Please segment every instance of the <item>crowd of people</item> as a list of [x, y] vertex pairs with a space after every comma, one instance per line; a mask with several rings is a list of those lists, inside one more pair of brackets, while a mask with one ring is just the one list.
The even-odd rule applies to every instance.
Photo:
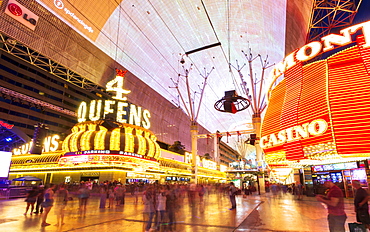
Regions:
[[[85, 216], [88, 202], [91, 195], [99, 196], [100, 200], [99, 204], [99, 208], [108, 208], [119, 207], [125, 204], [125, 197], [128, 193], [132, 196], [134, 204], [143, 204], [143, 212], [145, 224], [145, 230], [156, 229], [163, 227], [168, 231], [173, 231], [176, 220], [176, 213], [180, 207], [184, 207], [184, 199], [188, 197], [188, 203], [191, 207], [204, 202], [204, 195], [211, 192], [228, 195], [231, 187], [227, 184], [206, 185], [198, 184], [167, 184], [163, 185], [155, 183], [151, 184], [143, 183], [123, 184], [117, 181], [106, 181], [98, 185], [90, 181], [82, 182], [78, 184], [68, 185], [62, 184], [58, 185], [50, 184], [45, 188], [44, 184], [29, 191], [26, 197], [27, 206], [26, 207], [25, 215], [30, 211], [30, 215], [42, 213], [41, 227], [43, 227], [51, 225], [47, 221], [48, 215], [52, 208], [57, 217], [57, 222], [56, 226], [60, 226], [64, 224], [64, 212], [68, 202], [73, 200], [74, 196], [78, 199], [79, 205], [79, 216]], [[235, 209], [236, 205], [234, 204], [231, 209]], [[238, 189], [234, 188], [235, 192]]]
[[[121, 206], [125, 204], [125, 198], [126, 194], [132, 195], [134, 204], [143, 204], [143, 212], [145, 224], [145, 231], [155, 230], [164, 227], [166, 231], [173, 231], [175, 226], [176, 218], [176, 213], [180, 207], [184, 207], [184, 200], [187, 196], [189, 206], [193, 206], [204, 203], [204, 195], [211, 192], [219, 194], [224, 194], [229, 196], [231, 206], [230, 210], [236, 210], [236, 195], [240, 194], [246, 196], [251, 188], [239, 189], [235, 186], [233, 182], [226, 184], [204, 185], [200, 184], [151, 184], [137, 183], [126, 185], [116, 181], [111, 182], [107, 181], [99, 185], [95, 185], [90, 182], [81, 182], [76, 189], [76, 185], [68, 185], [62, 184], [57, 186], [51, 183], [46, 189], [43, 185], [36, 187], [29, 191], [25, 200], [26, 204], [25, 216], [30, 211], [30, 215], [42, 213], [42, 227], [50, 225], [47, 221], [48, 214], [53, 207], [57, 218], [57, 226], [64, 225], [64, 211], [69, 201], [73, 200], [72, 194], [79, 199], [79, 209], [80, 215], [84, 216], [86, 212], [86, 207], [91, 194], [100, 195], [100, 208], [112, 208]], [[328, 190], [325, 195], [316, 195], [316, 199], [327, 206], [328, 214], [328, 222], [330, 232], [336, 232], [345, 231], [345, 222], [347, 217], [344, 208], [344, 198], [342, 190], [331, 181], [327, 181], [324, 185]], [[357, 221], [361, 223], [361, 226], [370, 230], [370, 218], [368, 210], [368, 201], [370, 197], [367, 191], [361, 187], [360, 181], [353, 181], [352, 185], [356, 190], [354, 201]], [[290, 193], [296, 196], [296, 199], [302, 199], [303, 191], [303, 185], [298, 182], [293, 185], [287, 186], [276, 184], [268, 185], [273, 197], [280, 193]]]

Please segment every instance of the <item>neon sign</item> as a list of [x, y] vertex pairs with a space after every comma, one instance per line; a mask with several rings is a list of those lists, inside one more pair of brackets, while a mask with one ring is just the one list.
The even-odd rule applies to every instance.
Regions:
[[272, 134], [264, 136], [260, 139], [260, 144], [261, 148], [265, 149], [266, 148], [280, 145], [294, 141], [303, 139], [308, 138], [311, 136], [316, 136], [324, 134], [328, 128], [328, 124], [325, 120], [321, 119], [316, 119], [311, 122], [296, 126], [291, 127], [280, 131], [276, 134]]
[[127, 98], [124, 96], [132, 91], [126, 90], [123, 87], [123, 82], [124, 76], [127, 71], [117, 70], [117, 77], [106, 84], [107, 91], [116, 92], [116, 94], [112, 98], [117, 100], [92, 100], [89, 105], [85, 101], [81, 102], [77, 112], [77, 116], [78, 122], [95, 121], [108, 118], [114, 116], [113, 119], [121, 123], [126, 123], [142, 127], [146, 129], [149, 129], [151, 125], [150, 120], [149, 120], [151, 116], [149, 111], [133, 104], [126, 102]]
[[2, 126], [6, 128], [7, 129], [11, 129], [15, 126], [13, 125], [11, 125], [6, 123], [2, 121], [0, 121], [0, 126]]
[[[60, 136], [56, 134], [55, 135], [49, 136], [45, 138], [43, 144], [43, 148], [42, 152], [54, 152], [58, 150], [59, 146], [59, 142]], [[29, 152], [32, 146], [32, 142], [28, 142], [30, 143], [23, 144], [21, 147], [13, 149], [13, 151], [12, 151], [14, 155], [20, 155], [29, 154]]]
[[301, 48], [285, 57], [283, 61], [282, 61], [276, 65], [271, 73], [271, 77], [274, 79], [278, 77], [284, 73], [284, 72], [293, 67], [296, 63], [295, 58], [299, 61], [307, 61], [312, 59], [322, 52], [326, 52], [331, 50], [335, 48], [333, 45], [344, 46], [353, 42], [351, 36], [357, 32], [357, 31], [361, 30], [364, 36], [365, 42], [362, 47], [365, 48], [370, 47], [370, 21], [362, 23], [340, 30], [341, 35], [334, 34], [330, 34], [321, 38], [322, 42], [314, 41], [301, 47]]

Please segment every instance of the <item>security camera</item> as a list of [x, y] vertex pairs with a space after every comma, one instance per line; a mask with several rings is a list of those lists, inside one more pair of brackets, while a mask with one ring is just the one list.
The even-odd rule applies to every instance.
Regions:
[[186, 63], [185, 62], [184, 58], [181, 58], [180, 63], [182, 64]]

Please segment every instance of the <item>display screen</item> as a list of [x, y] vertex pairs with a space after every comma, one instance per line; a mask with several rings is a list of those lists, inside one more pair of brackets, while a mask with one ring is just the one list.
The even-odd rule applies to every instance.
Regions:
[[11, 159], [12, 153], [10, 152], [0, 151], [0, 178], [8, 178], [10, 165], [11, 163]]
[[352, 170], [352, 180], [356, 180], [360, 181], [361, 184], [366, 184], [367, 177], [366, 172], [364, 168], [360, 168], [362, 169], [356, 169]]
[[322, 166], [320, 164], [319, 166], [315, 166], [313, 167], [315, 172], [322, 171], [324, 171]]
[[326, 171], [330, 170], [334, 170], [334, 169], [333, 165], [329, 164], [327, 165], [323, 165], [323, 170]]
[[338, 164], [333, 164], [334, 170], [341, 170], [346, 169], [345, 166], [345, 164], [343, 163], [336, 163]]
[[348, 169], [353, 169], [358, 168], [358, 167], [356, 162], [353, 162], [349, 163], [345, 163], [345, 168]]

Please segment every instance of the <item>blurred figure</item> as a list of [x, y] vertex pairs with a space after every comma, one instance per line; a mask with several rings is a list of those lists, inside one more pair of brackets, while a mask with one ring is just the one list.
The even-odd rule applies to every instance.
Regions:
[[121, 184], [116, 184], [118, 185], [114, 188], [114, 192], [116, 197], [117, 206], [121, 205], [123, 200], [124, 194], [124, 189], [123, 189]]
[[361, 187], [361, 185], [360, 181], [356, 180], [352, 181], [352, 186], [356, 189], [356, 193], [354, 199], [354, 203], [356, 215], [356, 218], [357, 222], [360, 222], [365, 225], [366, 228], [370, 230], [370, 219], [369, 212], [368, 201], [370, 197], [367, 191]]
[[156, 213], [157, 217], [155, 229], [160, 231], [160, 227], [164, 221], [166, 209], [166, 201], [167, 197], [166, 196], [166, 192], [162, 185], [157, 195], [156, 202]]
[[79, 204], [79, 208], [80, 214], [83, 214], [83, 216], [86, 212], [87, 203], [88, 199], [90, 196], [90, 191], [85, 184], [82, 184], [79, 190], [78, 191]]
[[198, 185], [198, 189], [197, 190], [199, 197], [201, 203], [203, 203], [204, 199], [204, 195], [206, 191], [206, 188], [202, 185]]
[[24, 214], [25, 215], [26, 215], [28, 211], [30, 206], [31, 206], [30, 215], [34, 214], [33, 213], [35, 203], [36, 203], [39, 192], [38, 193], [37, 187], [33, 187], [32, 190], [28, 191], [27, 195], [26, 196], [25, 202], [27, 202], [26, 210]]
[[100, 203], [99, 208], [105, 208], [106, 204], [107, 194], [108, 196], [107, 187], [106, 185], [102, 185], [100, 188]]
[[36, 214], [44, 212], [43, 211], [43, 207], [42, 209], [41, 204], [44, 200], [44, 198], [45, 190], [44, 185], [40, 185], [37, 190], [38, 191], [38, 195], [37, 197], [35, 211], [34, 213]]
[[114, 203], [115, 196], [114, 192], [113, 187], [110, 187], [108, 190], [108, 191], [107, 195], [109, 200], [109, 204], [108, 208], [109, 208], [113, 207]]
[[[168, 184], [167, 188], [166, 205], [166, 209], [168, 216], [168, 222], [166, 226], [166, 231], [174, 231], [175, 229], [176, 215], [176, 211], [178, 207], [178, 200], [175, 187], [173, 186], [169, 186]], [[180, 197], [181, 199], [181, 194]]]
[[278, 196], [279, 192], [279, 188], [277, 184], [276, 183], [272, 183], [270, 186], [271, 191], [273, 195], [273, 197], [274, 197]]
[[325, 188], [329, 188], [329, 190], [326, 196], [320, 195], [316, 195], [316, 199], [321, 202], [322, 202], [327, 205], [328, 215], [328, 220], [329, 228], [330, 232], [345, 232], [345, 222], [347, 217], [345, 212], [344, 209], [344, 199], [343, 194], [341, 189], [332, 182], [327, 180], [324, 184]]
[[230, 210], [232, 210], [236, 209], [236, 201], [235, 196], [236, 198], [237, 189], [234, 184], [233, 182], [230, 182], [228, 190], [229, 191], [229, 195], [232, 208], [231, 206]]
[[196, 187], [197, 187], [195, 183], [191, 183], [189, 186], [188, 193], [189, 204], [190, 206], [194, 206], [195, 202], [196, 192]]
[[152, 222], [156, 211], [155, 208], [155, 197], [154, 188], [151, 186], [150, 186], [144, 191], [143, 196], [143, 200], [144, 208], [143, 212], [145, 217], [147, 218], [145, 226], [145, 232], [149, 232], [149, 231], [151, 228]]
[[134, 197], [135, 201], [134, 199], [134, 204], [137, 204], [138, 202], [139, 188], [136, 184], [135, 184], [133, 188], [133, 193]]
[[57, 216], [57, 222], [56, 226], [62, 226], [64, 223], [64, 212], [67, 205], [68, 200], [68, 196], [69, 192], [66, 189], [64, 184], [63, 184], [61, 185], [60, 185], [58, 190], [55, 193], [55, 195], [54, 200], [55, 198], [54, 207], [54, 211]]
[[44, 201], [41, 206], [44, 208], [44, 213], [42, 216], [42, 221], [41, 225], [42, 227], [49, 226], [50, 224], [46, 222], [47, 217], [53, 205], [54, 201], [54, 191], [55, 185], [51, 183], [49, 188], [45, 190]]
[[302, 200], [303, 198], [303, 186], [298, 180], [295, 185], [295, 195], [296, 195], [298, 200]]

